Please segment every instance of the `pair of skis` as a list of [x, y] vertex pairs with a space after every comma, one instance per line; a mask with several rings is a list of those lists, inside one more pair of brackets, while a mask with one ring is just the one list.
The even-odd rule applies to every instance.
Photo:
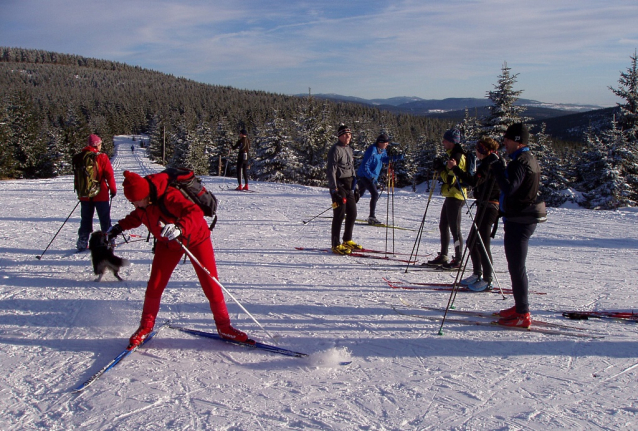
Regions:
[[[452, 291], [454, 288], [454, 283], [441, 283], [433, 282], [429, 283], [425, 282], [421, 283], [402, 281], [393, 281], [384, 277], [383, 279], [388, 285], [390, 287], [394, 289], [417, 290], [448, 291]], [[480, 292], [475, 292], [464, 286], [461, 285], [456, 288], [458, 292], [486, 293], [490, 293], [490, 292], [499, 294], [502, 292], [498, 289], [493, 289]], [[503, 294], [512, 295], [513, 293], [512, 288], [502, 288]], [[529, 293], [540, 295], [546, 295], [546, 292], [529, 291]]]
[[[580, 327], [538, 320], [533, 320], [532, 325], [528, 328], [506, 326], [498, 324], [496, 314], [469, 310], [448, 309], [448, 313], [458, 317], [446, 317], [445, 322], [475, 326], [486, 326], [500, 329], [541, 333], [551, 335], [560, 335], [581, 338], [603, 338], [602, 334], [592, 332]], [[404, 306], [408, 308], [439, 312], [440, 316], [421, 314], [405, 311], [394, 305], [390, 305], [396, 313], [404, 316], [438, 322], [442, 320], [445, 309], [425, 306], [415, 306], [401, 298], [400, 299]]]
[[[249, 339], [245, 342], [236, 341], [223, 338], [216, 333], [199, 330], [182, 326], [174, 325], [167, 321], [149, 334], [142, 343], [134, 347], [125, 349], [101, 369], [75, 388], [72, 392], [80, 392], [84, 390], [100, 378], [104, 374], [113, 368], [140, 347], [146, 344], [162, 330], [168, 328], [176, 330], [196, 336], [208, 338], [252, 349], [262, 350], [271, 353], [291, 357], [301, 358], [308, 357], [308, 354], [264, 343]], [[348, 365], [353, 361], [341, 361], [338, 365]]]
[[[382, 260], [399, 262], [406, 263], [415, 263], [412, 261], [398, 257], [393, 256], [395, 255], [399, 256], [404, 254], [400, 253], [395, 253], [368, 249], [364, 249], [356, 250], [345, 256], [349, 256], [361, 258], [376, 259]], [[332, 249], [299, 247], [295, 247], [296, 250], [303, 251], [311, 251], [328, 253], [332, 253]]]
[[633, 312], [611, 311], [566, 311], [561, 314], [567, 318], [574, 320], [584, 320], [595, 319], [608, 320], [627, 323], [638, 323], [638, 314]]

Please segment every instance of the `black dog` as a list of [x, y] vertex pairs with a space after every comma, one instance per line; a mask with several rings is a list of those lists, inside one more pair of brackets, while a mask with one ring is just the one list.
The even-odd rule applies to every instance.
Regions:
[[92, 260], [94, 272], [99, 277], [94, 281], [99, 282], [102, 278], [107, 269], [113, 272], [114, 275], [118, 280], [123, 281], [123, 280], [118, 273], [121, 268], [129, 265], [129, 261], [125, 259], [115, 256], [113, 250], [109, 245], [107, 240], [107, 236], [100, 231], [96, 231], [91, 234], [89, 242], [89, 248]]

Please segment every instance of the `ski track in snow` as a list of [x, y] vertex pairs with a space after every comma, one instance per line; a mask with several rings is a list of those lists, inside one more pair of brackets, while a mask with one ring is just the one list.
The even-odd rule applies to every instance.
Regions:
[[[326, 189], [292, 185], [252, 182], [253, 194], [219, 189], [236, 184], [233, 178], [204, 177], [204, 183], [220, 200], [219, 221], [213, 235], [220, 280], [285, 348], [310, 353], [310, 358], [291, 358], [243, 348], [166, 329], [83, 392], [71, 394], [71, 390], [101, 368], [126, 346], [128, 337], [137, 328], [152, 255], [144, 227], [133, 231], [132, 243], [119, 245], [115, 253], [132, 261], [120, 273], [126, 281], [118, 282], [109, 274], [96, 284], [88, 253], [73, 254], [79, 220], [78, 207], [42, 259], [37, 259], [76, 203], [71, 176], [52, 179], [1, 181], [0, 188], [2, 254], [0, 262], [0, 429], [94, 430], [177, 429], [253, 430], [258, 429], [355, 429], [378, 430], [429, 429], [636, 429], [638, 362], [635, 325], [603, 321], [567, 321], [558, 311], [580, 309], [632, 310], [638, 307], [638, 294], [633, 282], [638, 272], [638, 211], [598, 212], [572, 208], [549, 209], [549, 222], [539, 225], [531, 241], [528, 262], [530, 289], [548, 293], [529, 297], [534, 318], [603, 331], [605, 339], [583, 339], [446, 323], [441, 337], [438, 322], [414, 319], [394, 313], [389, 304], [400, 305], [399, 295], [418, 305], [446, 307], [450, 292], [393, 290], [381, 278], [450, 283], [456, 274], [406, 270], [395, 262], [295, 250], [294, 246], [328, 248], [331, 218], [324, 217], [302, 224], [331, 205]], [[179, 264], [164, 294], [158, 319], [210, 331], [214, 329], [212, 316], [190, 263]], [[128, 136], [119, 136], [113, 162], [119, 189], [111, 210], [114, 222], [132, 210], [121, 190], [124, 169], [146, 174], [160, 170]], [[428, 194], [395, 190], [395, 225], [418, 229]], [[460, 292], [454, 302], [459, 309], [493, 311], [513, 305], [511, 297]], [[419, 254], [422, 261], [439, 249], [438, 220], [442, 197], [432, 197]], [[357, 224], [353, 238], [367, 248], [385, 250], [386, 229]], [[262, 341], [271, 344], [269, 337], [227, 296], [232, 323]], [[416, 231], [395, 230], [389, 234], [388, 248], [403, 253], [412, 251]], [[492, 245], [496, 270], [506, 270], [501, 227]], [[359, 218], [367, 216], [368, 194], [358, 203]], [[378, 203], [377, 215], [385, 221], [386, 194]], [[510, 287], [508, 273], [496, 273], [503, 287]], [[471, 220], [464, 214], [462, 231], [467, 234]], [[432, 315], [436, 312], [410, 309], [414, 313]], [[338, 366], [342, 360], [353, 360], [349, 366]]]

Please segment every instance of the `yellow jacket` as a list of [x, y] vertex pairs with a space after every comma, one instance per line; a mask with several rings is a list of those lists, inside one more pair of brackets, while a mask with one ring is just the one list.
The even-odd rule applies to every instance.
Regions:
[[[445, 197], [451, 197], [456, 199], [463, 200], [467, 198], [467, 187], [462, 187], [462, 192], [459, 190], [457, 182], [458, 182], [457, 178], [453, 171], [446, 166], [440, 173], [443, 183], [441, 190], [441, 194]], [[446, 152], [449, 158], [455, 157], [457, 165], [461, 170], [465, 172], [467, 171], [465, 155], [459, 151], [461, 146], [456, 146], [451, 150], [447, 150]]]

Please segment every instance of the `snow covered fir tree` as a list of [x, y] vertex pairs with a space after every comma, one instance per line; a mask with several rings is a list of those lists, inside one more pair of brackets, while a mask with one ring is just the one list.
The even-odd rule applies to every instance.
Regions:
[[590, 133], [587, 137], [587, 148], [582, 154], [577, 165], [578, 179], [577, 189], [584, 193], [578, 203], [588, 208], [605, 209], [615, 209], [620, 207], [635, 206], [638, 201], [638, 82], [637, 57], [635, 52], [631, 59], [631, 64], [626, 72], [621, 72], [618, 89], [610, 88], [616, 95], [624, 99], [625, 103], [618, 103], [621, 115], [619, 121], [615, 117], [610, 120], [611, 128], [600, 133]]

